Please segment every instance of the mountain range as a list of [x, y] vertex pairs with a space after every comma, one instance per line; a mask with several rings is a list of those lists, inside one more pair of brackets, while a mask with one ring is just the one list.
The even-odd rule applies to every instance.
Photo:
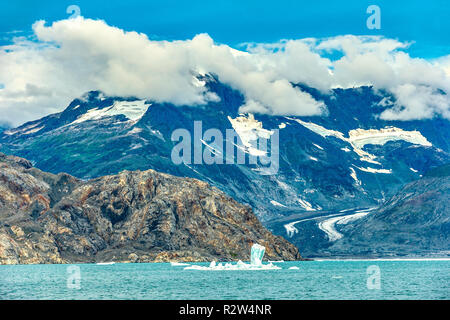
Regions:
[[[331, 243], [326, 226], [320, 226], [319, 219], [343, 213], [360, 214], [354, 217], [372, 216], [375, 209], [393, 197], [407, 184], [417, 180], [431, 169], [450, 163], [450, 121], [440, 117], [418, 121], [388, 121], [379, 117], [383, 110], [393, 107], [395, 99], [388, 93], [368, 87], [358, 87], [347, 89], [335, 89], [325, 93], [301, 84], [295, 86], [309, 93], [318, 101], [323, 101], [327, 108], [325, 116], [278, 116], [262, 114], [239, 113], [245, 99], [241, 93], [222, 83], [213, 74], [193, 75], [193, 83], [205, 87], [219, 98], [204, 105], [176, 106], [172, 104], [129, 97], [110, 97], [98, 91], [92, 91], [71, 102], [65, 110], [0, 133], [0, 151], [29, 159], [36, 168], [55, 174], [65, 172], [82, 180], [88, 180], [118, 174], [124, 170], [153, 170], [181, 177], [193, 178], [207, 182], [239, 202], [251, 206], [259, 219], [274, 232], [292, 241], [309, 255], [327, 254]], [[279, 168], [275, 174], [268, 174], [261, 164], [215, 164], [173, 163], [171, 155], [176, 142], [170, 138], [176, 129], [184, 129], [194, 135], [196, 121], [201, 121], [204, 131], [213, 127], [224, 133], [233, 128], [239, 137], [238, 143], [248, 159], [252, 154], [265, 151], [247, 146], [249, 142], [268, 133], [279, 132]], [[298, 229], [289, 229], [292, 222], [313, 218], [302, 226], [312, 226], [303, 233], [303, 238], [293, 241], [290, 235]], [[203, 139], [202, 146], [216, 154], [225, 151], [211, 141]], [[363, 251], [352, 252], [353, 247], [346, 246], [348, 255]]]

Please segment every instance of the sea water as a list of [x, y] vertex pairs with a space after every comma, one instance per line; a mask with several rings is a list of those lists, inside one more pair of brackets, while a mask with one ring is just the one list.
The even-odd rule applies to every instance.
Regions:
[[[450, 260], [394, 261], [367, 260], [363, 261], [323, 261], [283, 262], [273, 263], [282, 268], [277, 270], [183, 270], [187, 266], [167, 263], [116, 264], [104, 265], [88, 264], [66, 265], [0, 265], [0, 299], [450, 299]], [[194, 265], [208, 266], [208, 263]], [[296, 266], [299, 269], [288, 269]]]

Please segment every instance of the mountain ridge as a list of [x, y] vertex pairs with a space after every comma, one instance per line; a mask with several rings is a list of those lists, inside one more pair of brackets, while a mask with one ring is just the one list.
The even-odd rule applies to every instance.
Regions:
[[[249, 165], [175, 165], [170, 158], [174, 143], [170, 139], [172, 132], [179, 128], [184, 128], [193, 133], [194, 121], [202, 121], [204, 129], [216, 128], [223, 132], [234, 127], [230, 120], [239, 117], [239, 108], [245, 102], [242, 94], [221, 83], [217, 77], [205, 75], [201, 79], [210, 92], [214, 92], [221, 100], [202, 106], [179, 106], [151, 101], [144, 101], [148, 106], [136, 120], [131, 120], [125, 115], [107, 111], [116, 103], [142, 103], [134, 98], [108, 97], [97, 91], [90, 92], [72, 102], [63, 112], [48, 116], [7, 131], [0, 135], [0, 151], [28, 158], [39, 168], [54, 173], [64, 171], [83, 179], [117, 173], [124, 169], [133, 170], [151, 169], [179, 176], [196, 178], [209, 182], [239, 201], [251, 205], [263, 221], [287, 214], [276, 203], [288, 208], [295, 213], [313, 210], [341, 210], [350, 208], [372, 206], [380, 204], [406, 183], [416, 179], [431, 167], [441, 165], [450, 159], [448, 142], [450, 129], [450, 121], [442, 119], [403, 122], [382, 120], [376, 117], [384, 107], [378, 105], [385, 96], [369, 87], [362, 87], [354, 89], [335, 89], [330, 96], [300, 84], [301, 89], [324, 101], [328, 108], [328, 117], [282, 117], [256, 114], [254, 119], [266, 130], [278, 129], [280, 133], [280, 168], [278, 174], [271, 176], [263, 176], [254, 170], [259, 168]], [[431, 142], [431, 146], [413, 144], [397, 138], [377, 144], [364, 144], [356, 149], [347, 141], [349, 133], [356, 129], [380, 129], [389, 125], [397, 127], [405, 132], [417, 132]], [[249, 122], [250, 116], [243, 115], [244, 125]], [[327, 132], [335, 132], [337, 136], [332, 136]], [[366, 162], [373, 157], [376, 161]], [[96, 112], [105, 114], [99, 117]]]

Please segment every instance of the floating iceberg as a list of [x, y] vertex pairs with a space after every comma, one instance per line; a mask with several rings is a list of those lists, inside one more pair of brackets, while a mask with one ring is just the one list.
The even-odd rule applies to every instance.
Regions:
[[189, 266], [189, 264], [185, 263], [175, 262], [171, 262], [171, 266]]
[[211, 262], [209, 266], [205, 266], [193, 265], [185, 267], [184, 270], [211, 270], [215, 271], [226, 270], [277, 270], [282, 268], [276, 266], [271, 263], [267, 264], [254, 265], [245, 263], [240, 260], [236, 264], [226, 263], [218, 263], [218, 264], [214, 261]]
[[253, 245], [251, 249], [251, 262], [250, 260], [251, 265], [253, 265], [258, 266], [262, 264], [262, 260], [265, 253], [265, 247], [258, 244], [253, 244]]
[[269, 264], [262, 264], [262, 260], [265, 252], [265, 247], [258, 244], [254, 244], [251, 249], [251, 255], [250, 264], [246, 264], [240, 260], [236, 264], [226, 263], [217, 263], [214, 261], [211, 262], [209, 266], [205, 266], [193, 265], [185, 267], [184, 270], [238, 270], [277, 270], [282, 268], [274, 265], [270, 262]]

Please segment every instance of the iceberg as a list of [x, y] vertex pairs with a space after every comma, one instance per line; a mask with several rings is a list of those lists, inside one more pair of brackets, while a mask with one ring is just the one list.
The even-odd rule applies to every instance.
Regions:
[[189, 264], [185, 263], [175, 262], [171, 262], [171, 266], [189, 266]]
[[220, 271], [225, 270], [223, 271], [234, 270], [278, 270], [282, 268], [276, 266], [271, 263], [267, 264], [254, 265], [245, 263], [240, 260], [236, 264], [226, 263], [225, 264], [219, 263], [218, 264], [214, 261], [211, 262], [209, 266], [191, 265], [184, 268], [184, 270], [205, 270]]
[[265, 247], [256, 243], [252, 245], [251, 252], [251, 257], [250, 264], [253, 265], [258, 266], [262, 264], [262, 260], [265, 253]]
[[251, 253], [250, 264], [245, 263], [240, 260], [235, 264], [229, 263], [217, 263], [214, 261], [211, 262], [209, 266], [191, 265], [184, 268], [184, 270], [212, 270], [216, 271], [225, 270], [277, 270], [281, 268], [272, 264], [272, 261], [268, 264], [263, 264], [262, 260], [265, 253], [265, 247], [258, 244], [254, 244], [251, 249]]

